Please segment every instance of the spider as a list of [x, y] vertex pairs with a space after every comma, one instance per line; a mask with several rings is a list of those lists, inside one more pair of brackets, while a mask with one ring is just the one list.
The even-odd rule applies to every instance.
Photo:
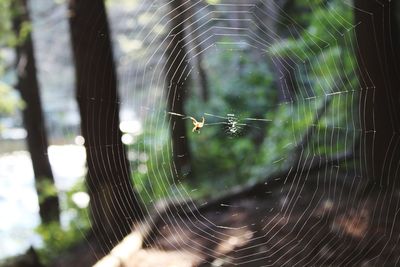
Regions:
[[192, 132], [198, 131], [200, 132], [199, 130], [203, 127], [205, 122], [205, 118], [203, 117], [202, 116], [202, 120], [203, 121], [199, 122], [194, 118], [192, 117], [188, 117], [192, 120], [194, 126], [192, 130]]

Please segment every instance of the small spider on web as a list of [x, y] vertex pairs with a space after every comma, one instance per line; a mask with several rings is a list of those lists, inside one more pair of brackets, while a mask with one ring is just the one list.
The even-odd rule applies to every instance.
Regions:
[[221, 116], [208, 113], [204, 113], [205, 116], [213, 117], [215, 118], [222, 119], [222, 121], [209, 123], [205, 123], [205, 119], [206, 118], [202, 117], [201, 121], [197, 121], [194, 117], [172, 112], [168, 112], [169, 114], [177, 116], [183, 117], [183, 119], [191, 119], [194, 126], [191, 132], [196, 132], [200, 133], [200, 129], [206, 126], [222, 125], [226, 125], [225, 131], [228, 135], [232, 137], [237, 136], [240, 134], [244, 127], [252, 127], [259, 128], [257, 127], [241, 121], [254, 121], [268, 122], [272, 121], [268, 119], [252, 118], [248, 118], [240, 119], [231, 113], [226, 116]]
[[192, 121], [194, 126], [192, 130], [192, 132], [195, 132], [196, 131], [200, 133], [200, 129], [203, 128], [205, 122], [205, 118], [203, 117], [202, 116], [202, 121], [200, 122], [198, 122], [195, 118], [191, 117], [187, 117], [190, 118]]
[[168, 112], [169, 114], [177, 116], [183, 117], [183, 119], [191, 119], [194, 126], [192, 130], [192, 132], [196, 132], [200, 133], [200, 129], [204, 127], [205, 123], [205, 119], [203, 116], [201, 121], [197, 121], [194, 117], [190, 116], [185, 116], [182, 114], [177, 113], [173, 112]]

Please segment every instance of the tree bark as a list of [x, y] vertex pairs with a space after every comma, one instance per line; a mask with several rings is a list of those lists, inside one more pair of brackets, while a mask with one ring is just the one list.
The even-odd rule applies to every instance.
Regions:
[[[51, 168], [47, 151], [48, 147], [47, 136], [43, 114], [36, 69], [32, 37], [30, 32], [20, 40], [16, 46], [17, 76], [18, 79], [16, 87], [19, 90], [21, 97], [25, 104], [23, 112], [23, 121], [27, 134], [27, 141], [28, 149], [30, 153], [35, 177], [35, 186], [38, 194], [39, 200], [40, 215], [42, 223], [59, 222], [60, 213], [58, 195], [47, 196], [48, 187], [55, 187], [53, 174]], [[11, 7], [15, 13], [13, 20], [13, 29], [17, 37], [20, 38], [20, 33], [24, 26], [31, 24], [27, 2], [26, 0], [14, 0]]]
[[134, 189], [130, 176], [130, 167], [126, 155], [125, 148], [121, 141], [122, 134], [119, 128], [119, 100], [117, 90], [117, 78], [113, 58], [110, 34], [105, 7], [103, 0], [69, 0], [69, 18], [76, 74], [76, 96], [79, 107], [81, 120], [81, 129], [85, 142], [88, 171], [86, 181], [88, 192], [90, 196], [90, 211], [92, 226], [92, 230], [101, 243], [105, 245], [113, 245], [120, 240], [131, 231], [132, 223], [141, 219], [144, 213], [138, 196]]
[[[283, 38], [286, 34], [283, 28], [279, 26], [279, 21], [281, 20], [283, 7], [288, 4], [289, 0], [279, 0], [277, 1], [258, 1], [255, 7], [254, 16], [257, 21], [258, 35], [260, 41], [265, 43], [269, 47], [275, 42]], [[292, 65], [289, 58], [277, 56], [271, 56], [267, 61], [274, 74], [274, 84], [278, 91], [278, 100], [280, 103], [291, 102], [294, 100], [297, 89], [296, 83], [295, 70], [291, 67]]]
[[[168, 110], [175, 113], [184, 114], [184, 107], [187, 90], [187, 78], [189, 69], [187, 61], [187, 52], [185, 46], [184, 22], [185, 14], [185, 9], [182, 0], [174, 0], [170, 2], [170, 27], [169, 42], [166, 49], [166, 60], [165, 65], [166, 77], [166, 81], [168, 85], [167, 92], [167, 96]], [[172, 116], [170, 122], [173, 151], [173, 159], [177, 172], [178, 177], [180, 178], [184, 175], [188, 174], [192, 171], [190, 150], [187, 137], [187, 131], [185, 121], [180, 117]]]
[[196, 68], [198, 72], [198, 80], [201, 96], [204, 102], [207, 102], [209, 98], [209, 85], [208, 80], [207, 73], [203, 65], [203, 46], [202, 41], [198, 33], [200, 31], [198, 23], [196, 17], [196, 11], [194, 6], [190, 6], [186, 3], [187, 9], [186, 13], [188, 22], [186, 23], [190, 25], [190, 30], [191, 42], [193, 42], [192, 47], [193, 45], [194, 54], [196, 57], [195, 61], [196, 65]]
[[394, 8], [396, 1], [385, 0], [375, 1], [355, 0], [355, 6], [356, 40], [358, 48], [357, 55], [359, 70], [360, 90], [360, 121], [362, 129], [360, 157], [364, 176], [366, 176], [372, 187], [386, 187], [398, 185], [398, 170], [400, 159], [399, 135], [400, 125], [400, 100], [399, 79], [398, 54], [395, 52], [399, 46]]

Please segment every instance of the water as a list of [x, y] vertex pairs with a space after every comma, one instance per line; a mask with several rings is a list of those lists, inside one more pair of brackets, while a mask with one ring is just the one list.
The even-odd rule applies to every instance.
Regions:
[[[34, 233], [34, 229], [40, 222], [38, 200], [34, 186], [34, 176], [30, 156], [28, 152], [24, 151], [19, 151], [0, 155], [0, 213], [3, 215], [0, 221], [0, 258], [11, 256], [24, 252], [30, 245], [40, 246], [41, 241], [38, 235]], [[75, 145], [64, 145], [62, 146], [50, 146], [48, 150], [50, 161], [54, 175], [57, 189], [61, 191], [65, 191], [71, 188], [85, 173], [85, 151], [84, 147]]]

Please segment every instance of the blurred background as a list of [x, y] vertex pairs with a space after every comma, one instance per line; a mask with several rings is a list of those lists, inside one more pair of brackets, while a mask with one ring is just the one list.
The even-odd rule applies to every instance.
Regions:
[[[307, 176], [307, 171], [327, 162], [341, 170], [334, 181], [346, 179], [350, 183], [358, 181], [368, 159], [360, 160], [359, 153], [360, 137], [369, 130], [360, 118], [364, 118], [369, 102], [363, 102], [361, 90], [372, 84], [379, 87], [379, 81], [358, 80], [359, 68], [372, 72], [366, 59], [364, 66], [360, 64], [362, 45], [377, 40], [377, 52], [388, 48], [377, 39], [381, 34], [358, 33], [355, 2], [342, 0], [234, 0], [180, 0], [166, 1], [124, 0], [1, 0], [0, 5], [0, 204], [2, 216], [0, 224], [0, 257], [6, 265], [10, 257], [21, 254], [33, 247], [42, 264], [49, 264], [72, 247], [83, 242], [93, 233], [100, 243], [108, 243], [102, 252], [108, 252], [129, 230], [132, 223], [143, 220], [159, 201], [197, 201], [201, 203], [226, 193], [271, 181], [277, 175], [291, 171]], [[204, 117], [204, 126], [192, 132], [194, 120], [200, 122]], [[374, 125], [371, 129], [386, 133], [386, 128]], [[391, 77], [388, 73], [384, 80], [388, 85]], [[391, 5], [390, 14], [398, 14]], [[385, 135], [375, 139], [386, 141]], [[394, 146], [397, 137], [388, 146]]]

